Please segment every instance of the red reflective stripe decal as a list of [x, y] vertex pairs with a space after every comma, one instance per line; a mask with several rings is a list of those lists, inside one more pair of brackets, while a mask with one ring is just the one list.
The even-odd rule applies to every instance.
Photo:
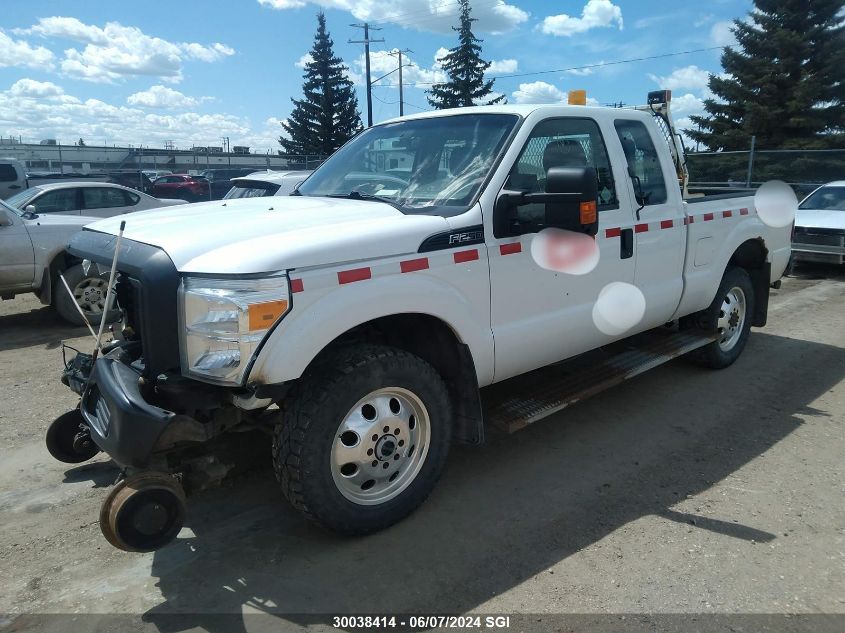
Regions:
[[749, 212], [748, 208], [741, 208], [740, 211], [740, 215], [748, 215], [749, 213]]
[[519, 242], [514, 243], [504, 244], [500, 245], [500, 254], [504, 256], [505, 255], [520, 253], [522, 249], [521, 248], [521, 243]]
[[290, 288], [292, 293], [304, 292], [303, 279], [290, 279]]
[[722, 212], [722, 217], [724, 218], [728, 218], [732, 217], [732, 212], [731, 210], [727, 210]]
[[406, 273], [411, 272], [428, 269], [429, 267], [429, 262], [427, 257], [400, 262], [400, 268], [402, 273]]
[[606, 238], [619, 237], [621, 234], [621, 228], [617, 227], [615, 228], [610, 228], [606, 229]]
[[371, 278], [371, 270], [368, 266], [367, 268], [361, 268], [338, 272], [337, 275], [339, 284], [343, 284], [366, 280]]
[[472, 250], [462, 251], [454, 253], [453, 256], [454, 262], [457, 264], [477, 260], [479, 259], [478, 251], [475, 249]]
[[648, 230], [648, 225], [647, 223], [644, 223], [640, 224], [636, 224], [634, 228], [635, 232], [636, 233], [640, 233], [649, 231]]
[[694, 223], [694, 218], [693, 216], [689, 216], [685, 218], [685, 224], [690, 224]]
[[705, 213], [703, 216], [703, 220], [706, 221], [712, 221], [714, 218], [714, 214], [712, 213]]
[[669, 219], [671, 220], [664, 220], [660, 222], [660, 228], [662, 229], [666, 229], [673, 228], [674, 225], [673, 220]]

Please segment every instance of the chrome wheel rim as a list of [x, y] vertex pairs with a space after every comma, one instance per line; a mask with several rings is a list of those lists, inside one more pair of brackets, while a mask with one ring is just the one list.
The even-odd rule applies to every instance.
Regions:
[[334, 436], [331, 451], [331, 470], [334, 483], [345, 498], [359, 505], [376, 505], [384, 503], [400, 494], [414, 481], [426, 459], [430, 441], [430, 422], [427, 410], [420, 398], [410, 391], [397, 387], [386, 387], [372, 392], [357, 402], [344, 417]]
[[726, 352], [734, 348], [742, 333], [746, 317], [746, 298], [742, 288], [735, 287], [730, 289], [726, 295], [720, 308], [719, 317], [717, 321], [718, 340], [720, 349]]
[[74, 297], [77, 303], [85, 313], [96, 315], [102, 313], [105, 307], [105, 303], [107, 291], [107, 281], [99, 277], [90, 277], [84, 279], [74, 287], [73, 292]]

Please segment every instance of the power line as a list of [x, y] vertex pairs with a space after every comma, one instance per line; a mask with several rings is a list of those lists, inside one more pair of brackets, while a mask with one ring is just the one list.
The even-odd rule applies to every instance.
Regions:
[[[488, 76], [489, 79], [497, 79], [514, 78], [559, 73], [576, 70], [590, 69], [623, 64], [676, 56], [722, 49], [727, 48], [723, 46], [714, 46], [705, 48], [693, 49], [689, 50], [621, 60], [556, 69], [519, 73], [492, 75]], [[417, 81], [416, 85], [432, 85], [443, 82], [423, 82]]]
[[[365, 54], [366, 88], [368, 123], [368, 127], [371, 127], [373, 123], [372, 104], [371, 75], [370, 50], [370, 43], [377, 42], [384, 42], [383, 38], [375, 40], [371, 40], [369, 36], [370, 26], [366, 21], [362, 24], [351, 24], [350, 26], [363, 29], [364, 35], [364, 39], [354, 41], [350, 39], [347, 43], [359, 43], [364, 44]], [[379, 28], [373, 27], [373, 30], [382, 30]]]

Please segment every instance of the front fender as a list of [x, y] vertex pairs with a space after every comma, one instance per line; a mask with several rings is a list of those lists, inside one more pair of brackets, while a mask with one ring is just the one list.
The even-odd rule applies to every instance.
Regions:
[[[493, 338], [490, 326], [488, 278], [470, 288], [440, 278], [421, 274], [406, 274], [381, 277], [355, 283], [294, 294], [292, 310], [275, 328], [264, 343], [249, 373], [249, 382], [253, 384], [276, 384], [299, 378], [317, 354], [342, 334], [355, 327], [379, 318], [399, 314], [418, 313], [435, 317], [446, 323], [470, 350], [480, 385], [490, 384], [493, 374]], [[486, 261], [480, 263], [486, 271]]]

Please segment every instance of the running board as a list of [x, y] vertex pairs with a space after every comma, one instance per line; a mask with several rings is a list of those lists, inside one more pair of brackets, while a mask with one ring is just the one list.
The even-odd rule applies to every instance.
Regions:
[[715, 335], [696, 330], [676, 331], [658, 328], [558, 363], [494, 384], [482, 390], [482, 401], [486, 420], [507, 433], [511, 433], [611, 387], [691, 351], [709, 344], [716, 339]]

